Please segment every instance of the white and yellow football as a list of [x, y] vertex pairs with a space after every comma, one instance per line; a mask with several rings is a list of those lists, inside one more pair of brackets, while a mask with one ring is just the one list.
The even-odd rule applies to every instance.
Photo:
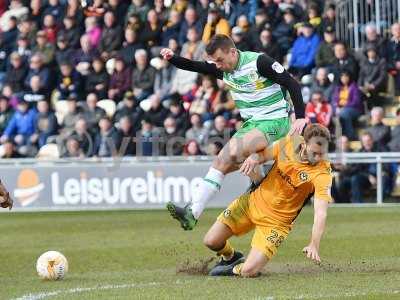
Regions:
[[57, 251], [49, 251], [42, 254], [38, 259], [36, 265], [36, 269], [38, 274], [42, 279], [51, 280], [59, 280], [63, 279], [68, 271], [68, 262], [65, 256], [61, 253]]

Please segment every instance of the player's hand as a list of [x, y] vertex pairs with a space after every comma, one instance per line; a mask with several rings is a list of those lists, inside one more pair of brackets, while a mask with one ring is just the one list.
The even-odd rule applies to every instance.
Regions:
[[0, 182], [0, 206], [3, 208], [9, 208], [9, 210], [11, 210], [13, 206], [13, 201], [10, 196], [9, 193], [1, 181]]
[[160, 55], [164, 58], [162, 59], [169, 60], [173, 57], [174, 53], [171, 49], [167, 48], [163, 48], [160, 52]]
[[249, 176], [253, 171], [259, 164], [259, 156], [257, 153], [253, 153], [244, 161], [239, 171], [244, 175]]
[[290, 135], [298, 134], [301, 135], [303, 130], [307, 124], [307, 120], [303, 118], [304, 119], [295, 119], [297, 120], [293, 123], [289, 132], [289, 136]]
[[315, 246], [311, 244], [303, 248], [303, 252], [306, 256], [308, 258], [312, 260], [318, 264], [321, 263], [321, 259], [320, 259], [317, 247], [315, 247]]

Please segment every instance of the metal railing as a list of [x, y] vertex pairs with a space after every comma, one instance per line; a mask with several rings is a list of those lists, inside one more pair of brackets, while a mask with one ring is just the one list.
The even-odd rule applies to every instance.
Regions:
[[343, 0], [337, 1], [336, 8], [336, 30], [338, 38], [347, 42], [351, 48], [357, 49], [361, 48], [366, 39], [365, 32], [366, 25], [371, 24], [375, 25], [378, 33], [385, 37], [390, 36], [390, 28], [392, 24], [399, 21], [400, 15], [400, 0]]

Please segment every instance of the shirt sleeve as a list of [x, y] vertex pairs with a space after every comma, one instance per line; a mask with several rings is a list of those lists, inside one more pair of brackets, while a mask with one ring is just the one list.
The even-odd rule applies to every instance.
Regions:
[[316, 176], [312, 181], [315, 190], [314, 193], [314, 198], [317, 199], [329, 202], [332, 202], [331, 190], [332, 184], [332, 176], [329, 174], [326, 173]]
[[212, 75], [219, 79], [223, 80], [223, 72], [219, 69], [217, 68], [215, 64], [201, 61], [196, 61], [190, 60], [180, 56], [175, 55], [168, 61], [172, 64], [177, 68], [198, 73]]
[[267, 78], [272, 80], [283, 87], [287, 89], [291, 97], [294, 107], [296, 118], [304, 118], [305, 111], [305, 107], [302, 96], [300, 84], [290, 75], [280, 63], [274, 60], [270, 57], [264, 54], [263, 54], [258, 57], [257, 62], [257, 68], [259, 73], [263, 76]]

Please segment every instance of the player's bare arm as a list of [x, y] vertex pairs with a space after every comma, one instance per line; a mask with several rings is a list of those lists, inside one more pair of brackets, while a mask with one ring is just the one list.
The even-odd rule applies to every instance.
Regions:
[[314, 199], [314, 221], [311, 238], [309, 245], [303, 248], [303, 253], [305, 253], [306, 257], [318, 263], [322, 262], [321, 261], [319, 253], [320, 243], [323, 234], [325, 229], [326, 224], [327, 212], [329, 203], [324, 200]]

